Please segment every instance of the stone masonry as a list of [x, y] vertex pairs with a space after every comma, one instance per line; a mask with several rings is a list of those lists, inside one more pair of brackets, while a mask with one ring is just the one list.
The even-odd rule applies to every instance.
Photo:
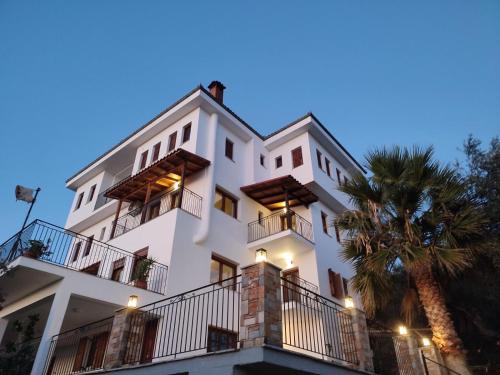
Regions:
[[366, 317], [364, 312], [358, 309], [354, 308], [350, 308], [343, 311], [350, 314], [352, 319], [352, 323], [356, 349], [357, 358], [359, 363], [359, 369], [370, 372], [374, 372], [373, 361], [373, 353], [370, 347], [370, 343], [368, 330], [366, 321]]
[[266, 262], [261, 262], [242, 268], [242, 277], [240, 330], [241, 344], [241, 348], [247, 348], [261, 346], [265, 344], [282, 347], [283, 338], [282, 331], [281, 286], [281, 280], [280, 275], [281, 269], [270, 263]]

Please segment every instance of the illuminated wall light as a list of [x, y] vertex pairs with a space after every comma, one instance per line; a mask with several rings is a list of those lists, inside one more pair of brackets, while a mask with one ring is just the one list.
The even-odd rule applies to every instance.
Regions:
[[428, 347], [431, 346], [431, 342], [429, 338], [425, 337], [424, 338], [423, 336], [422, 341], [424, 347]]
[[348, 296], [347, 296], [344, 301], [345, 305], [346, 308], [350, 309], [355, 307], [353, 298]]
[[175, 190], [177, 190], [179, 188], [180, 184], [180, 182], [178, 181], [174, 183], [173, 188]]
[[286, 268], [291, 268], [293, 265], [293, 259], [292, 255], [288, 254], [287, 253], [284, 257], [286, 265]]
[[398, 328], [400, 336], [401, 335], [407, 335], [408, 333], [407, 327], [403, 325], [400, 325]]
[[127, 307], [132, 308], [136, 308], [138, 304], [138, 296], [134, 295], [130, 295], [132, 296], [129, 296]]
[[267, 252], [266, 250], [261, 248], [261, 249], [256, 250], [256, 255], [255, 260], [258, 264], [258, 262], [263, 262], [267, 261]]

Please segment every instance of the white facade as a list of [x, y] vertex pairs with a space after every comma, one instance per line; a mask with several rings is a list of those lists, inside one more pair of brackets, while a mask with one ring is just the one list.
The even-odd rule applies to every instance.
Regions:
[[[199, 87], [126, 139], [73, 176], [68, 180], [66, 186], [76, 193], [64, 228], [131, 253], [147, 248], [147, 256], [168, 267], [165, 295], [94, 277], [95, 291], [81, 292], [82, 287], [91, 276], [68, 270], [54, 282], [64, 284], [64, 298], [55, 298], [58, 294], [47, 292], [40, 297], [52, 296], [62, 306], [52, 304], [42, 340], [58, 332], [62, 324], [55, 324], [53, 319], [64, 320], [70, 296], [92, 298], [94, 302], [113, 307], [103, 310], [107, 313], [125, 303], [126, 295], [137, 294], [141, 305], [211, 283], [211, 261], [214, 256], [235, 265], [237, 275], [240, 268], [254, 262], [256, 249], [265, 248], [269, 260], [285, 270], [297, 267], [299, 277], [316, 286], [322, 296], [333, 299], [329, 269], [348, 279], [352, 276], [352, 269], [339, 258], [340, 245], [331, 222], [338, 213], [350, 207], [345, 195], [337, 190], [339, 184], [354, 173], [364, 172], [359, 165], [312, 114], [307, 115], [268, 137], [261, 136], [219, 102], [205, 89]], [[152, 164], [157, 143], [159, 146], [158, 160], [180, 148], [209, 161], [210, 165], [185, 178], [184, 186], [197, 197], [201, 209], [197, 215], [189, 210], [170, 207], [156, 217], [126, 231], [111, 238], [118, 203], [117, 199], [106, 199], [102, 194], [117, 183], [146, 169]], [[242, 187], [262, 182], [287, 175], [291, 175], [318, 198], [313, 204], [293, 206], [293, 211], [311, 225], [311, 234], [305, 238], [294, 230], [280, 230], [249, 243], [249, 223], [259, 220], [259, 211], [262, 220], [276, 212], [264, 206], [241, 191]], [[237, 213], [235, 218], [215, 207], [216, 188], [224, 191], [236, 201]], [[29, 295], [22, 296], [1, 312], [0, 316], [9, 319], [33, 300], [34, 291]], [[96, 256], [95, 262], [99, 263], [99, 275], [112, 272], [112, 262], [104, 263], [104, 254]], [[74, 243], [66, 255], [70, 266], [77, 269], [82, 253], [74, 257]], [[297, 148], [301, 148], [302, 164], [294, 167], [292, 153]], [[117, 216], [121, 217], [131, 211], [125, 199]], [[226, 157], [226, 139], [233, 144], [233, 159]], [[174, 150], [169, 150], [171, 135], [176, 133]], [[42, 341], [40, 358], [48, 352]], [[191, 127], [189, 138], [183, 136], [187, 125]], [[325, 215], [329, 225], [325, 234], [323, 222]], [[146, 151], [145, 168], [141, 168], [142, 157]], [[42, 362], [38, 357], [35, 365], [39, 369]], [[47, 288], [54, 288], [54, 283], [48, 283]], [[321, 168], [317, 159], [320, 151]], [[132, 262], [124, 266], [132, 268]]]

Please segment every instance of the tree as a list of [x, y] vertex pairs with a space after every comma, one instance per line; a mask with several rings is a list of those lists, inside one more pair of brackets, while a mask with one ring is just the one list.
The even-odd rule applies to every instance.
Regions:
[[375, 150], [367, 155], [367, 167], [372, 175], [368, 177], [358, 173], [340, 189], [350, 197], [354, 210], [346, 211], [336, 219], [336, 225], [347, 234], [341, 255], [348, 261], [353, 263], [356, 273], [352, 281], [353, 286], [360, 294], [366, 311], [369, 316], [384, 307], [390, 297], [394, 279], [393, 274], [396, 269], [403, 271], [408, 280], [406, 292], [403, 298], [402, 310], [409, 316], [414, 309], [414, 303], [420, 301], [433, 334], [433, 341], [442, 352], [449, 366], [464, 375], [470, 373], [467, 369], [463, 344], [457, 333], [447, 308], [444, 295], [439, 285], [437, 272], [453, 276], [470, 266], [475, 253], [483, 243], [482, 231], [485, 221], [476, 201], [469, 196], [466, 185], [454, 169], [441, 165], [433, 159], [433, 148], [421, 149], [417, 147], [410, 150], [396, 147]]

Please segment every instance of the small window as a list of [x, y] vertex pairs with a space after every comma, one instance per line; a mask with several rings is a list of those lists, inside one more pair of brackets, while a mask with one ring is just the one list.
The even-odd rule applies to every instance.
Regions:
[[237, 199], [231, 196], [227, 193], [216, 187], [215, 198], [215, 207], [218, 209], [235, 218], [237, 218]]
[[336, 171], [338, 183], [339, 187], [341, 184], [341, 173], [339, 169], [337, 168], [336, 167]]
[[153, 147], [152, 161], [150, 162], [154, 162], [158, 160], [160, 152], [161, 142], [158, 143], [153, 146]]
[[226, 260], [215, 255], [213, 255], [211, 260], [210, 269], [210, 283], [218, 283], [224, 286], [230, 286], [235, 287], [235, 280], [233, 279], [236, 275], [236, 264], [230, 262]]
[[111, 279], [115, 281], [121, 281], [124, 269], [125, 263], [125, 258], [122, 258], [114, 262], [113, 263], [113, 269]]
[[282, 161], [282, 157], [281, 155], [275, 158], [275, 165], [276, 169], [282, 167], [283, 163]]
[[168, 152], [170, 152], [174, 150], [176, 146], [176, 142], [177, 132], [173, 132], [169, 137], [168, 146]]
[[233, 151], [234, 145], [232, 141], [227, 138], [226, 137], [225, 146], [225, 156], [232, 160], [233, 160]]
[[140, 163], [139, 168], [140, 169], [142, 169], [146, 167], [148, 155], [148, 151], [146, 149], [141, 155]]
[[72, 262], [74, 262], [78, 259], [82, 243], [80, 241], [76, 243], [74, 247], [72, 259]]
[[105, 234], [106, 230], [106, 227], [105, 227], [101, 228], [101, 229], [99, 237], [99, 241], [103, 241], [104, 239]]
[[327, 234], [328, 234], [328, 224], [327, 219], [328, 221], [328, 215], [322, 211], [321, 214], [322, 224], [323, 232]]
[[264, 167], [265, 167], [265, 156], [261, 154], [260, 155], [260, 165]]
[[325, 157], [325, 162], [326, 172], [329, 177], [331, 177], [330, 161], [326, 158]]
[[258, 222], [260, 225], [264, 225], [263, 224], [264, 213], [262, 211], [258, 211]]
[[301, 147], [297, 147], [299, 148], [296, 148], [291, 151], [292, 157], [292, 162], [293, 168], [299, 167], [299, 166], [303, 165], [303, 160], [302, 151]]
[[316, 150], [317, 156], [317, 160], [318, 166], [321, 170], [322, 168], [322, 153], [318, 150]]
[[335, 231], [336, 239], [338, 243], [341, 243], [340, 235], [338, 226], [337, 225], [337, 224], [334, 225]]
[[182, 142], [183, 143], [184, 143], [190, 140], [191, 128], [191, 122], [183, 127]]
[[210, 326], [208, 327], [207, 344], [207, 352], [214, 352], [224, 350], [232, 349], [236, 349], [237, 339], [237, 333], [235, 332]]
[[84, 196], [84, 192], [81, 192], [78, 197], [77, 200], [75, 207], [75, 210], [78, 210], [81, 206]]
[[348, 279], [344, 278], [342, 278], [343, 284], [344, 295], [346, 296], [350, 296], [349, 295], [348, 283], [349, 283]]
[[87, 201], [87, 203], [92, 201], [94, 197], [96, 188], [96, 184], [92, 185], [90, 189], [89, 194]]
[[93, 235], [87, 238], [89, 239], [86, 242], [86, 244], [84, 252], [84, 256], [90, 255], [89, 254], [94, 240], [94, 236]]
[[342, 299], [344, 297], [343, 288], [343, 282], [342, 278], [340, 274], [335, 272], [331, 269], [328, 269], [329, 282], [330, 286], [331, 295], [334, 297], [338, 299]]

